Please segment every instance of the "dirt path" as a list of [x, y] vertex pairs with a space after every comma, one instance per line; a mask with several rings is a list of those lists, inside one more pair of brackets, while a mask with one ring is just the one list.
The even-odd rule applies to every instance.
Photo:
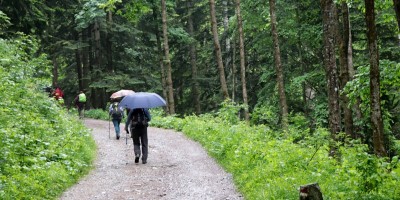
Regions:
[[[148, 131], [149, 143], [149, 154], [147, 164], [138, 163], [134, 164], [134, 157], [132, 141], [129, 137], [127, 145], [125, 138], [125, 133], [121, 135], [120, 140], [116, 140], [112, 125], [111, 126], [111, 137], [109, 140], [109, 125], [107, 121], [85, 119], [86, 126], [92, 129], [93, 136], [98, 146], [98, 156], [95, 162], [95, 169], [78, 183], [63, 194], [61, 200], [81, 200], [98, 199], [105, 200], [142, 199], [151, 200], [160, 199], [183, 200], [201, 200], [210, 199], [223, 200], [244, 199], [241, 195], [237, 193], [232, 182], [231, 176], [222, 170], [213, 159], [209, 157], [199, 144], [188, 139], [182, 134], [173, 131], [149, 127]], [[121, 124], [121, 131], [125, 126]]]

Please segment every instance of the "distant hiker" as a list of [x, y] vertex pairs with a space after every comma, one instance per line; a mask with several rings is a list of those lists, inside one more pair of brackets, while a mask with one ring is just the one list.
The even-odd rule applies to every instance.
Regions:
[[57, 100], [59, 100], [59, 98], [64, 98], [64, 94], [60, 87], [56, 86], [52, 93], [53, 97]]
[[80, 119], [83, 119], [84, 115], [84, 110], [86, 102], [86, 96], [83, 91], [79, 91], [81, 92], [76, 96], [74, 100], [75, 106], [76, 106], [78, 110], [78, 114]]
[[121, 121], [124, 116], [122, 107], [119, 107], [119, 103], [118, 102], [114, 102], [110, 105], [109, 110], [109, 116], [110, 116], [113, 123], [116, 135], [116, 139], [119, 140], [120, 136], [120, 125]]
[[141, 108], [137, 108], [135, 109], [131, 109], [128, 115], [128, 116], [125, 127], [125, 131], [129, 132], [128, 131], [129, 124], [130, 126], [131, 124], [130, 130], [131, 136], [133, 140], [135, 157], [135, 163], [138, 163], [141, 155], [142, 153], [142, 163], [145, 164], [147, 163], [148, 151], [148, 142], [147, 131], [148, 123], [151, 119], [151, 116], [148, 110], [149, 109]]
[[56, 86], [55, 85], [55, 89], [52, 91], [52, 95], [54, 98], [59, 104], [59, 105], [64, 106], [64, 94], [60, 87]]

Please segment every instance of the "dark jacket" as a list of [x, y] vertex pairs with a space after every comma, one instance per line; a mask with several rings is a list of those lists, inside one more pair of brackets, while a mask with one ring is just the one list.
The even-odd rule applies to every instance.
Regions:
[[139, 109], [144, 113], [144, 115], [147, 119], [147, 121], [151, 121], [151, 116], [149, 111], [147, 110], [149, 109], [143, 108], [139, 108], [135, 109], [131, 109], [129, 113], [127, 118], [125, 127], [128, 127], [131, 122], [133, 117], [133, 113]]

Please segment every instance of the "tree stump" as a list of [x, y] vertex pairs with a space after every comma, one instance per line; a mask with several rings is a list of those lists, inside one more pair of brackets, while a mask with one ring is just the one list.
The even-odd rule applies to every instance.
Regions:
[[300, 185], [300, 190], [299, 194], [300, 196], [300, 200], [323, 200], [323, 198], [322, 193], [318, 184], [319, 183], [311, 183], [313, 184], [309, 184], [301, 186]]

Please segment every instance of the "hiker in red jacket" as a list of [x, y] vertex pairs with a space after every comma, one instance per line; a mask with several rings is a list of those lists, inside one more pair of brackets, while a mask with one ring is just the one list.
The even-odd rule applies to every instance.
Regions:
[[60, 87], [56, 86], [56, 88], [53, 92], [52, 94], [57, 101], [59, 98], [64, 98], [64, 94]]

